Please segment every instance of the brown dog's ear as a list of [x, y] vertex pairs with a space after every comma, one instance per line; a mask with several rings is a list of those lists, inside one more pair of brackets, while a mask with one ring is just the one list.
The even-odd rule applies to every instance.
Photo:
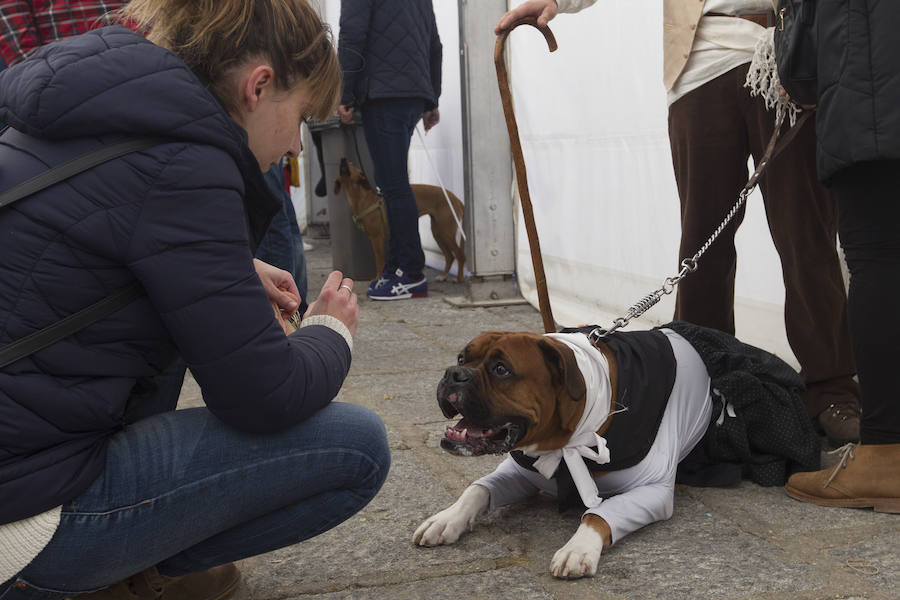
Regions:
[[340, 179], [336, 179], [334, 183], [334, 189], [333, 191], [335, 195], [339, 194], [341, 189], [341, 183]]
[[583, 400], [586, 394], [586, 388], [583, 376], [578, 366], [573, 350], [563, 343], [551, 338], [543, 337], [539, 342], [539, 347], [543, 354], [547, 365], [565, 388], [572, 400], [577, 401]]

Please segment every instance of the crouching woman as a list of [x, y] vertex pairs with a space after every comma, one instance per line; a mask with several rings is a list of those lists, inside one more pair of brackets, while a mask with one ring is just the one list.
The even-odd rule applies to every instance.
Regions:
[[[340, 72], [328, 30], [304, 0], [132, 0], [121, 16], [130, 27], [111, 26], [46, 46], [0, 75], [0, 121], [11, 125], [0, 137], [0, 193], [67, 160], [128, 139], [163, 138], [150, 146], [107, 161], [0, 209], [0, 346], [5, 346], [138, 282], [144, 293], [121, 309], [55, 343], [0, 368], [0, 599], [67, 598], [221, 598], [238, 584], [234, 561], [296, 543], [331, 529], [365, 506], [381, 488], [391, 463], [384, 427], [378, 416], [358, 406], [333, 401], [348, 371], [359, 310], [351, 281], [333, 272], [296, 331], [287, 336], [272, 314], [272, 302], [285, 314], [297, 309], [296, 288], [289, 274], [251, 258], [264, 230], [280, 206], [262, 175], [283, 156], [300, 153], [300, 124], [308, 116], [328, 117], [340, 96]], [[206, 407], [175, 410], [186, 363], [199, 384]]]

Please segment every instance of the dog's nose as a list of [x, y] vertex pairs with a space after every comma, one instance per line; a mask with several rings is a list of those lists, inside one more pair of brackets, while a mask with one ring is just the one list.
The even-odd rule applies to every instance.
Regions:
[[458, 366], [454, 366], [447, 369], [445, 375], [450, 382], [458, 384], [463, 384], [469, 382], [472, 378], [470, 369]]

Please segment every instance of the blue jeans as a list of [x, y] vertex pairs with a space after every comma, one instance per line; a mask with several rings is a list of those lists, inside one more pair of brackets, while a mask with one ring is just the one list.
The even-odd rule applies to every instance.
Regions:
[[256, 258], [290, 272], [293, 276], [304, 304], [307, 300], [307, 284], [306, 261], [302, 238], [291, 197], [285, 191], [285, 182], [284, 169], [279, 165], [266, 172], [264, 176], [271, 189], [283, 200], [282, 210], [275, 215], [256, 252]]
[[417, 276], [423, 272], [425, 261], [419, 234], [418, 209], [409, 183], [408, 172], [408, 152], [413, 131], [424, 110], [424, 100], [407, 98], [368, 100], [362, 107], [362, 119], [366, 141], [373, 161], [376, 185], [381, 189], [385, 199], [390, 234], [386, 268], [391, 271], [399, 268], [409, 275]]
[[224, 425], [204, 407], [160, 413], [134, 423], [110, 438], [105, 472], [81, 495], [63, 506], [61, 522], [49, 545], [15, 578], [0, 585], [0, 600], [52, 600], [99, 589], [156, 564], [161, 574], [176, 577], [295, 544], [331, 529], [363, 508], [377, 493], [389, 472], [390, 456], [384, 425], [373, 412], [353, 404], [334, 402], [297, 426], [277, 434], [261, 435], [242, 433]]

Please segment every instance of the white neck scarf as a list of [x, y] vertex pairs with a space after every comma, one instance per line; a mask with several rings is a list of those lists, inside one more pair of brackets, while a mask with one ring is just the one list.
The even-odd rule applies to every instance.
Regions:
[[[596, 433], [611, 413], [611, 386], [609, 378], [609, 366], [605, 356], [593, 346], [584, 334], [555, 334], [545, 334], [563, 343], [572, 349], [586, 385], [586, 403], [584, 412], [573, 434], [564, 448], [550, 451], [523, 450], [524, 455], [538, 457], [533, 466], [546, 478], [550, 479], [556, 471], [561, 460], [565, 461], [583, 503], [589, 508], [598, 506], [601, 502], [595, 482], [587, 469], [583, 457], [602, 465], [610, 462], [610, 454], [605, 439]], [[597, 446], [597, 451], [592, 450], [591, 446]]]

